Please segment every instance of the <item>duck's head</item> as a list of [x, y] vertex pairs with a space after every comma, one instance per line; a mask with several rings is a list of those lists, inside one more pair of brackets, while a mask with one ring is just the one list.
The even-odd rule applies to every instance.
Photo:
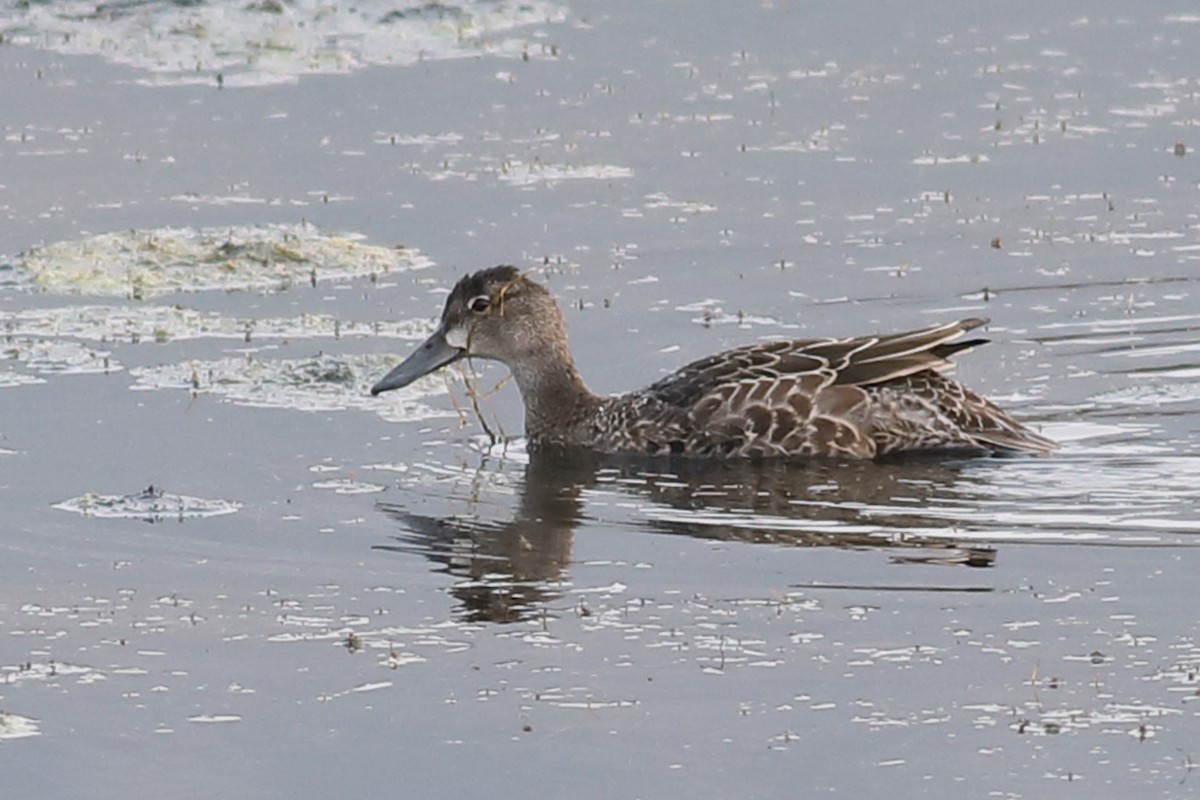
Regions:
[[467, 275], [460, 279], [447, 298], [438, 327], [408, 358], [384, 376], [371, 390], [372, 395], [404, 387], [421, 377], [465, 357], [485, 358], [501, 361], [510, 367], [538, 359], [549, 349], [565, 348], [566, 332], [562, 315], [549, 292], [542, 286], [526, 278], [514, 266], [498, 266]]

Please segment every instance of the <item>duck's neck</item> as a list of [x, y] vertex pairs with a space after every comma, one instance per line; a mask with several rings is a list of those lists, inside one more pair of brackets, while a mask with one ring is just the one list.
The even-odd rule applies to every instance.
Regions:
[[565, 342], [550, 347], [531, 358], [521, 360], [510, 368], [521, 393], [525, 409], [525, 432], [531, 442], [542, 444], [586, 445], [588, 422], [592, 419], [603, 400], [590, 391], [580, 376]]

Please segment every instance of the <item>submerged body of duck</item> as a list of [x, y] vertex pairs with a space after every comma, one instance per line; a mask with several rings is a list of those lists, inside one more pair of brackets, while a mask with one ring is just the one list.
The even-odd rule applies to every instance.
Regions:
[[526, 434], [532, 447], [581, 447], [601, 452], [729, 458], [878, 457], [910, 451], [951, 450], [1049, 452], [1056, 444], [1018, 422], [994, 404], [940, 373], [951, 366], [949, 356], [986, 341], [960, 338], [988, 320], [968, 319], [900, 334], [838, 339], [780, 340], [742, 346], [693, 362], [646, 388], [617, 396], [597, 396], [584, 385], [569, 351], [564, 316], [548, 290], [508, 265], [463, 276], [448, 296], [438, 329], [413, 353], [372, 388], [372, 395], [400, 388], [430, 372], [466, 356], [498, 360], [509, 366], [521, 393], [526, 413]]

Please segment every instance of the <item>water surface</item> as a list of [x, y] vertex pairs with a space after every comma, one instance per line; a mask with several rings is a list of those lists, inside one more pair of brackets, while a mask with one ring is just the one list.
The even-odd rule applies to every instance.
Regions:
[[[1196, 783], [1199, 619], [1193, 609], [1200, 486], [1195, 126], [1200, 20], [1185, 7], [1031, 3], [983, 11], [949, 3], [907, 7], [570, 2], [419, 5], [384, 19], [368, 3], [341, 17], [313, 2], [223, 10], [220, 50], [202, 32], [214, 4], [141, 3], [108, 11], [8, 4], [0, 12], [0, 101], [7, 110], [0, 153], [0, 740], [4, 798], [121, 795], [291, 797], [398, 792], [411, 796], [772, 797], [834, 792], [845, 795], [1181, 797]], [[957, 376], [1065, 445], [1049, 458], [911, 460], [884, 464], [718, 465], [531, 459], [520, 442], [520, 402], [500, 367], [476, 365], [488, 428], [514, 441], [490, 444], [455, 373], [376, 400], [365, 389], [425, 333], [457, 275], [503, 261], [532, 269], [564, 302], [579, 368], [596, 391], [633, 389], [698, 356], [763, 337], [863, 334], [986, 315], [992, 344], [962, 358]], [[89, 264], [118, 269], [136, 241], [188, 284], [84, 280]], [[314, 256], [286, 232], [305, 231], [324, 247]], [[164, 241], [210, 248], [166, 259]], [[47, 251], [60, 271], [39, 281], [36, 266]]]

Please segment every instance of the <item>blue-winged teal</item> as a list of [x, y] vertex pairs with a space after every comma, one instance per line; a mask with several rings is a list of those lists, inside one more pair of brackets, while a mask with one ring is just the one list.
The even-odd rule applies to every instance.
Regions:
[[437, 331], [372, 388], [372, 395], [404, 387], [418, 378], [466, 356], [499, 360], [511, 369], [525, 404], [527, 437], [532, 447], [581, 447], [607, 453], [673, 454], [706, 457], [792, 457], [825, 456], [872, 458], [905, 451], [959, 450], [1048, 452], [1057, 445], [1022, 425], [990, 402], [940, 373], [950, 366], [949, 356], [987, 340], [958, 341], [963, 334], [988, 322], [977, 317], [901, 334], [839, 339], [783, 340], [746, 345], [696, 361], [641, 390], [607, 398], [593, 394], [582, 381], [570, 354], [564, 317], [549, 291], [510, 266], [499, 266], [462, 277], [448, 296]]

